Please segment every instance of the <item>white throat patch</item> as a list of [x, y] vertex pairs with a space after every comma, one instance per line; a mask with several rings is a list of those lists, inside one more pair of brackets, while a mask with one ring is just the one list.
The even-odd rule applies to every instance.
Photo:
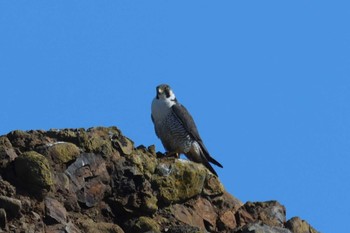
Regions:
[[160, 96], [158, 99], [155, 97], [152, 102], [152, 116], [154, 120], [154, 121], [158, 122], [163, 120], [169, 113], [171, 111], [171, 107], [176, 104], [175, 97], [174, 93], [171, 90], [170, 95], [169, 99], [168, 97], [167, 99], [165, 95]]

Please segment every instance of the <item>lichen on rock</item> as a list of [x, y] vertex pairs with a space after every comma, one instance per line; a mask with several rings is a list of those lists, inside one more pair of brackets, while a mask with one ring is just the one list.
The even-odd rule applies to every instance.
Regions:
[[14, 160], [14, 166], [18, 182], [26, 189], [30, 192], [34, 194], [40, 194], [44, 191], [49, 191], [53, 183], [53, 179], [48, 160], [42, 155], [34, 151], [29, 151], [22, 154]]
[[139, 233], [164, 232], [171, 233], [243, 233], [247, 232], [284, 233], [318, 233], [307, 222], [297, 218], [286, 221], [285, 208], [276, 201], [243, 203], [227, 192], [217, 176], [210, 173], [203, 165], [186, 160], [165, 157], [162, 153], [156, 151], [154, 146], [139, 146], [135, 148], [133, 141], [124, 136], [118, 128], [114, 127], [95, 127], [87, 129], [63, 129], [22, 131], [17, 130], [0, 137], [0, 232], [55, 232], [80, 233], [85, 232], [122, 233], [126, 232]]

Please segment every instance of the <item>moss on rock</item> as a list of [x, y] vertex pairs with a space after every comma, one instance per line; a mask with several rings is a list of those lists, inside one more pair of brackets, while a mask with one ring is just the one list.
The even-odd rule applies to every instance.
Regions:
[[154, 181], [158, 187], [159, 191], [159, 199], [166, 203], [175, 203], [186, 200], [202, 193], [203, 187], [207, 172], [205, 168], [202, 165], [182, 160], [177, 159], [172, 161], [163, 162], [158, 165], [158, 174], [153, 177]]
[[57, 143], [50, 147], [49, 149], [49, 153], [52, 159], [60, 163], [66, 163], [74, 159], [80, 154], [80, 150], [79, 149], [76, 145], [72, 143], [68, 143], [64, 142], [65, 143]]
[[149, 232], [160, 233], [160, 227], [158, 223], [151, 218], [142, 216], [136, 222], [132, 229], [134, 233], [140, 233]]
[[34, 151], [30, 151], [24, 153], [20, 156], [15, 159], [15, 170], [18, 180], [26, 189], [32, 193], [37, 194], [41, 194], [43, 190], [49, 191], [51, 186], [53, 185], [53, 181], [48, 160], [42, 155]]

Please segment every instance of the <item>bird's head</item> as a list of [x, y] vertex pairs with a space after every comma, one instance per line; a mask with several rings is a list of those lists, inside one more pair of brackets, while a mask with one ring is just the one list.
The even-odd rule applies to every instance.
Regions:
[[176, 98], [174, 93], [170, 87], [170, 86], [166, 84], [162, 84], [156, 87], [156, 98], [160, 100], [165, 100], [169, 101], [176, 102]]

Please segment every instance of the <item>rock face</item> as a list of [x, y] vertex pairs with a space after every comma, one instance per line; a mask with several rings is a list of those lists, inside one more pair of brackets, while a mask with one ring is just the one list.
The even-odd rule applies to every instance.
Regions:
[[285, 208], [276, 201], [242, 203], [227, 192], [216, 176], [212, 175], [203, 165], [184, 160], [166, 158], [162, 153], [155, 153], [154, 146], [147, 147], [141, 146], [135, 148], [133, 142], [122, 134], [116, 127], [97, 127], [88, 129], [69, 129], [42, 131], [14, 131], [0, 137], [0, 232], [23, 232], [78, 233], [88, 232], [117, 233], [129, 232], [134, 233], [158, 232], [181, 233], [219, 232], [228, 233], [317, 233], [307, 222], [296, 217], [286, 221]]

